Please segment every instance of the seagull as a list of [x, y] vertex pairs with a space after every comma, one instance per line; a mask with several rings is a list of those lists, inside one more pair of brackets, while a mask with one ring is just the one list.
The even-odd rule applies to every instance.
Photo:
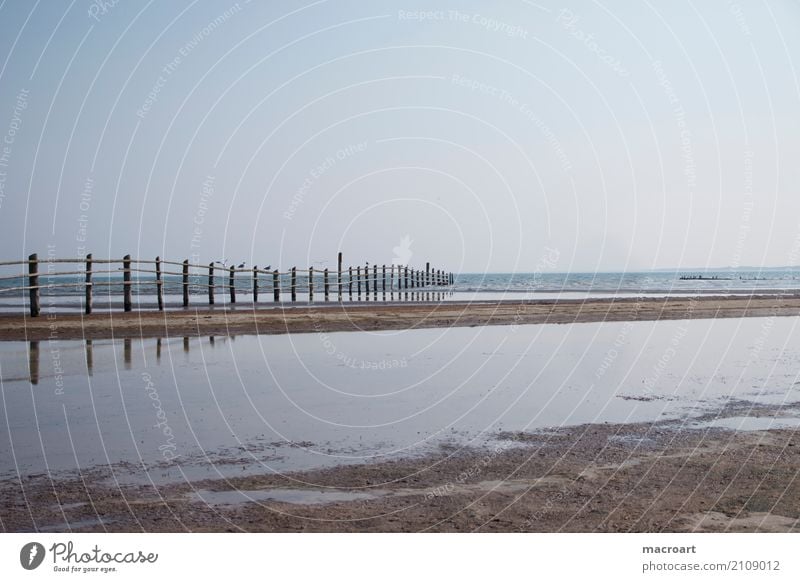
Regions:
[[245, 267], [245, 262], [243, 262], [236, 267], [240, 269], [241, 269]]
[[271, 265], [267, 265], [264, 270], [269, 270], [271, 269]]
[[221, 259], [223, 260], [218, 260], [214, 261], [214, 263], [219, 264], [223, 266], [226, 266], [227, 262], [227, 259]]

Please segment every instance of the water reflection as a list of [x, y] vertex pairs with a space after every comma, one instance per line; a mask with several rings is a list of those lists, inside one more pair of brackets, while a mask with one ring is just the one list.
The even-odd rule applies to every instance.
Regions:
[[[61, 360], [64, 356], [63, 349], [58, 342], [47, 342], [48, 348], [42, 349], [40, 341], [29, 341], [28, 346], [28, 380], [33, 385], [38, 385], [42, 377], [42, 351], [49, 353], [54, 362], [59, 368], [56, 372], [60, 374]], [[122, 362], [124, 370], [133, 370], [134, 342], [141, 353], [145, 362], [148, 355], [147, 350], [154, 352], [156, 364], [160, 364], [164, 345], [169, 339], [158, 338], [154, 340], [144, 339], [123, 338], [122, 343]], [[98, 341], [87, 338], [83, 343], [83, 350], [86, 374], [90, 377], [94, 374], [96, 366], [95, 351]], [[226, 336], [222, 337], [208, 336], [208, 344], [212, 349], [227, 341], [234, 341], [236, 336]], [[189, 355], [193, 338], [199, 343], [202, 338], [185, 336], [180, 338], [174, 338], [182, 343], [182, 352]], [[113, 344], [115, 340], [102, 340], [99, 345]], [[8, 377], [6, 381], [14, 380], [16, 378]], [[49, 372], [44, 371], [45, 378]], [[105, 350], [100, 354], [107, 354]], [[24, 377], [16, 379], [21, 381]]]

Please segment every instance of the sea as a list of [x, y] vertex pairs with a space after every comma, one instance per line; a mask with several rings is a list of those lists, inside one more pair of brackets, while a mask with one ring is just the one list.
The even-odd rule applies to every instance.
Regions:
[[[348, 302], [371, 301], [481, 301], [608, 298], [613, 297], [727, 295], [792, 295], [800, 293], [800, 267], [779, 269], [759, 269], [675, 270], [632, 272], [506, 273], [457, 273], [452, 286], [399, 289], [388, 286], [385, 293], [379, 276], [378, 289], [372, 281], [369, 295], [364, 284], [360, 292], [356, 283], [349, 287], [346, 275], [343, 285], [343, 299]], [[42, 311], [78, 311], [82, 309], [85, 291], [82, 276], [40, 276]], [[119, 309], [122, 299], [122, 277], [114, 274], [106, 276], [95, 275], [93, 301], [95, 311]], [[217, 276], [216, 307], [253, 307], [252, 275], [242, 273], [235, 278], [236, 304], [231, 305], [227, 277]], [[0, 278], [0, 312], [13, 313], [28, 310], [28, 291], [24, 288], [27, 280], [22, 277]], [[133, 277], [132, 290], [134, 308], [147, 309], [156, 307], [156, 287], [153, 277]], [[309, 298], [307, 276], [297, 276], [297, 306], [325, 303], [323, 278], [321, 272], [314, 280], [314, 296]], [[182, 284], [180, 276], [166, 276], [163, 281], [166, 309], [182, 309]], [[189, 282], [190, 305], [208, 305], [207, 275], [191, 275]], [[259, 277], [259, 303], [266, 307], [275, 304], [271, 277]], [[291, 303], [289, 275], [281, 275], [279, 304]], [[330, 302], [338, 298], [338, 283], [333, 272], [329, 280]]]

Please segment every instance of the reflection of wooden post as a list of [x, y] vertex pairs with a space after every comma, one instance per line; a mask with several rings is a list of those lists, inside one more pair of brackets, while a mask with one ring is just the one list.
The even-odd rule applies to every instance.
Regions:
[[124, 338], [123, 343], [123, 353], [124, 365], [126, 370], [130, 370], [132, 366], [132, 342], [131, 338]]
[[324, 271], [324, 295], [325, 301], [329, 301], [329, 271], [327, 267]]
[[254, 304], [258, 302], [258, 290], [259, 292], [258, 283], [258, 269], [257, 265], [254, 265], [253, 270], [253, 302]]
[[273, 272], [273, 296], [274, 302], [280, 302], [280, 287], [279, 272], [276, 268]]
[[208, 269], [208, 299], [209, 305], [213, 305], [215, 302], [215, 290], [214, 267], [214, 263], [210, 262]]
[[229, 281], [230, 299], [230, 303], [235, 303], [236, 299], [235, 286], [235, 267], [231, 265], [229, 272]]
[[343, 275], [342, 270], [342, 261], [343, 257], [342, 252], [338, 252], [338, 300], [341, 302], [343, 299], [343, 284], [342, 279]]
[[87, 339], [85, 342], [85, 350], [87, 370], [88, 375], [92, 377], [93, 371], [93, 344], [91, 339]]
[[291, 298], [292, 302], [296, 302], [296, 286], [297, 282], [296, 273], [296, 267], [292, 267], [291, 272]]
[[183, 338], [183, 351], [188, 354], [190, 348], [189, 337], [185, 336]]
[[156, 257], [155, 265], [156, 273], [156, 281], [157, 299], [158, 307], [159, 311], [163, 311], [164, 307], [163, 294], [163, 285], [161, 267], [161, 262], [160, 257]]
[[310, 268], [309, 266], [308, 277], [308, 284], [309, 302], [313, 302], [313, 293], [314, 289], [313, 284], [313, 266], [311, 266]]
[[85, 312], [88, 316], [92, 311], [92, 254], [90, 253], [86, 255], [85, 278]]
[[161, 338], [157, 338], [156, 341], [156, 359], [157, 363], [161, 361], [162, 342]]
[[30, 309], [31, 317], [38, 317], [40, 313], [40, 299], [38, 271], [38, 256], [35, 252], [34, 254], [29, 255], [28, 271], [29, 275], [28, 277], [29, 295]]
[[189, 307], [189, 263], [188, 259], [183, 261], [182, 272], [182, 281], [183, 303], [183, 307]]
[[123, 307], [125, 312], [130, 312], [132, 308], [131, 287], [131, 259], [130, 255], [125, 255], [123, 258], [123, 295], [124, 293]]
[[32, 385], [37, 385], [39, 380], [39, 341], [31, 341], [29, 345], [29, 365], [30, 381]]

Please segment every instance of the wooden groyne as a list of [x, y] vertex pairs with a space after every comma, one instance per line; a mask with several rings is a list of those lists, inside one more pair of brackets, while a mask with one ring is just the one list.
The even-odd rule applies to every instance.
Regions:
[[[191, 297], [199, 298], [206, 289], [208, 305], [214, 305], [218, 294], [229, 294], [229, 304], [236, 304], [237, 294], [252, 294], [253, 303], [258, 303], [261, 291], [272, 291], [272, 302], [281, 302], [282, 294], [289, 294], [292, 302], [297, 302], [298, 293], [307, 293], [309, 302], [313, 302], [316, 291], [327, 301], [344, 301], [345, 293], [350, 300], [394, 300], [394, 293], [412, 293], [412, 298], [424, 300], [426, 295], [420, 291], [453, 286], [455, 274], [426, 264], [424, 269], [406, 265], [379, 265], [366, 262], [362, 265], [343, 267], [343, 255], [340, 251], [337, 256], [337, 270], [292, 267], [288, 270], [245, 268], [243, 263], [237, 267], [215, 261], [205, 264], [190, 263], [188, 259], [181, 261], [134, 259], [129, 254], [119, 259], [97, 259], [90, 253], [84, 258], [53, 258], [39, 259], [38, 254], [31, 254], [27, 260], [0, 262], [0, 267], [27, 266], [27, 273], [0, 277], [0, 281], [20, 282], [15, 285], [0, 288], [0, 297], [14, 293], [28, 293], [31, 318], [40, 316], [42, 290], [83, 289], [83, 309], [88, 316], [93, 310], [93, 301], [100, 287], [107, 287], [104, 297], [120, 295], [122, 311], [128, 312], [133, 309], [134, 287], [154, 286], [158, 311], [164, 311], [165, 286], [179, 286], [183, 308], [189, 308]], [[78, 265], [83, 268], [56, 270], [61, 265]], [[105, 280], [98, 280], [98, 276], [105, 276]], [[121, 275], [121, 280], [112, 278]], [[69, 277], [78, 279], [69, 282]]]

